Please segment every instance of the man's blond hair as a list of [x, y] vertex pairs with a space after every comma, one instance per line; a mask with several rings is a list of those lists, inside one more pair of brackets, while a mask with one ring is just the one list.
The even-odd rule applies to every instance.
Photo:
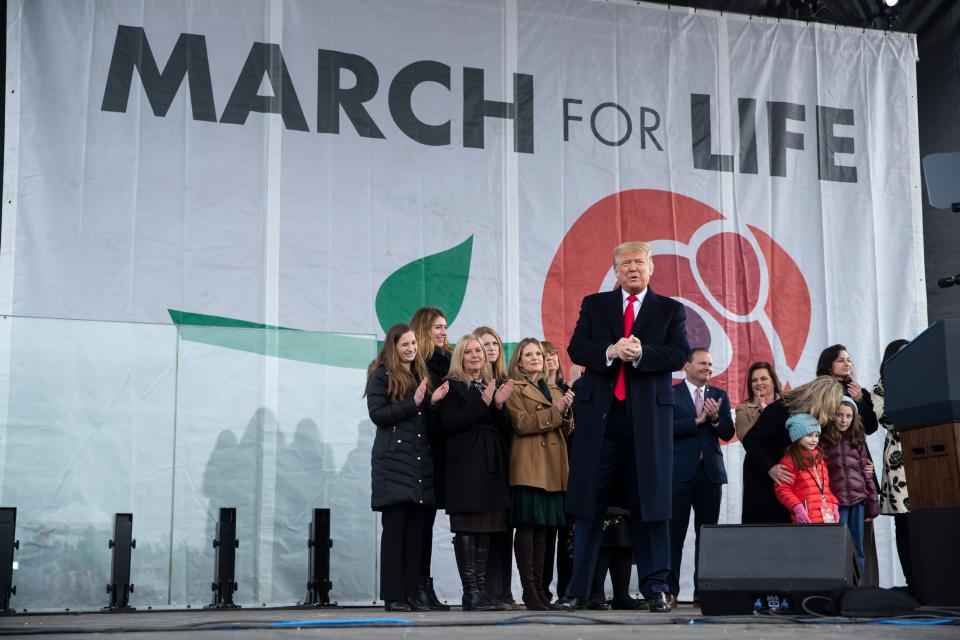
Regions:
[[618, 265], [618, 261], [623, 254], [640, 252], [646, 255], [650, 264], [652, 265], [652, 253], [650, 245], [646, 242], [638, 241], [632, 241], [623, 243], [615, 247], [613, 254], [613, 265], [615, 269]]

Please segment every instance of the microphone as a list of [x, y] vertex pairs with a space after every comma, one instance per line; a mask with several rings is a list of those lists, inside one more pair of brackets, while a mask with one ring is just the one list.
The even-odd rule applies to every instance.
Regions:
[[955, 285], [960, 285], [960, 274], [952, 276], [939, 279], [937, 283], [940, 288], [947, 288], [951, 287]]

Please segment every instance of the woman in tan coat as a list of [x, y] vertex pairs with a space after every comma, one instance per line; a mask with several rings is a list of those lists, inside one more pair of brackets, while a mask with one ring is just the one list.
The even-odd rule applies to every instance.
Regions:
[[514, 389], [506, 404], [513, 430], [510, 467], [510, 522], [516, 529], [514, 548], [523, 589], [523, 601], [528, 609], [549, 610], [550, 604], [542, 584], [542, 573], [545, 560], [547, 529], [564, 526], [564, 493], [567, 487], [568, 465], [567, 447], [563, 436], [572, 432], [573, 424], [570, 408], [573, 398], [573, 391], [562, 393], [556, 386], [547, 382], [543, 375], [544, 357], [540, 341], [528, 337], [519, 343], [511, 358], [508, 374], [514, 381]]
[[746, 376], [746, 391], [747, 399], [739, 404], [736, 408], [735, 429], [737, 438], [742, 442], [747, 433], [753, 426], [766, 406], [778, 400], [782, 393], [782, 386], [772, 364], [762, 361], [751, 363]]

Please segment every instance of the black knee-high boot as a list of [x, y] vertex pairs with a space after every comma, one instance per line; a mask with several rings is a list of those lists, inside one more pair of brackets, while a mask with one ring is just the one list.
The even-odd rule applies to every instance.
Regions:
[[491, 534], [487, 533], [481, 533], [475, 535], [477, 541], [476, 550], [476, 584], [481, 600], [486, 608], [481, 610], [504, 610], [505, 606], [501, 603], [492, 601], [487, 593], [486, 582], [486, 578], [490, 555], [490, 546]]
[[[486, 611], [499, 610], [503, 607], [491, 604], [482, 594], [479, 576], [480, 544], [480, 537], [487, 534], [475, 534], [457, 533], [454, 538], [455, 556], [463, 588], [462, 607], [464, 611]], [[482, 561], [486, 562], [486, 556], [489, 552], [489, 542]]]

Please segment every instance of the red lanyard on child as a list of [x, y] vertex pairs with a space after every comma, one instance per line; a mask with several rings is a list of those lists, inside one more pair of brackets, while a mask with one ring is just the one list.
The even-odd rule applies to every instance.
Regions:
[[820, 494], [822, 520], [826, 523], [833, 523], [834, 521], [832, 508], [828, 504], [825, 497], [825, 482], [820, 478], [819, 466], [822, 460], [818, 457], [814, 457], [812, 468], [808, 467], [807, 470], [813, 479], [816, 486]]

